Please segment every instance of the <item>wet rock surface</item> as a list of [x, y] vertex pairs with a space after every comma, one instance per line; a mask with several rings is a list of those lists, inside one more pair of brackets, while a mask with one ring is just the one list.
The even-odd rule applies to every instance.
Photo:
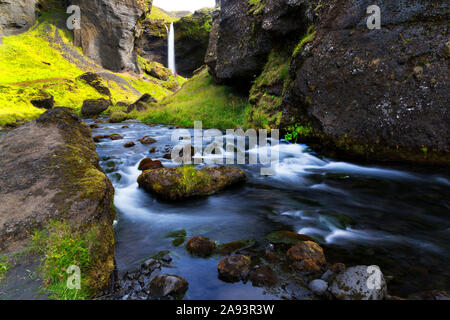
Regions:
[[145, 171], [145, 170], [156, 169], [162, 168], [163, 166], [160, 160], [153, 160], [150, 158], [146, 158], [142, 160], [141, 160], [140, 164], [139, 162], [138, 170]]
[[[219, 278], [227, 282], [237, 282], [242, 280], [246, 281], [248, 277], [250, 270], [250, 257], [242, 254], [238, 254], [236, 255], [228, 256], [224, 258], [218, 263], [217, 267], [219, 275]], [[255, 277], [258, 278], [257, 274]]]
[[212, 241], [207, 238], [201, 236], [197, 236], [188, 240], [187, 244], [186, 245], [186, 249], [193, 255], [199, 256], [202, 257], [206, 257], [211, 255], [216, 247], [216, 243]]
[[387, 291], [386, 281], [378, 266], [374, 266], [371, 268], [368, 266], [354, 266], [356, 267], [351, 267], [342, 273], [338, 274], [330, 287], [330, 291], [337, 299], [344, 300], [381, 300], [385, 298]]
[[336, 1], [327, 1], [316, 12], [315, 35], [310, 43], [306, 44], [292, 60], [290, 72], [294, 79], [292, 90], [285, 95], [284, 104], [294, 106], [298, 113], [297, 120], [309, 124], [312, 132], [308, 139], [316, 150], [327, 150], [336, 156], [385, 161], [404, 161], [449, 163], [448, 138], [450, 134], [448, 103], [450, 96], [448, 89], [449, 77], [447, 70], [450, 46], [446, 36], [448, 3], [444, 1], [425, 2], [421, 1], [381, 1], [377, 3], [382, 13], [382, 28], [378, 30], [369, 30], [366, 25], [367, 2], [358, 0], [351, 0], [342, 5]]
[[322, 266], [326, 263], [326, 260], [322, 249], [319, 245], [314, 242], [310, 241], [302, 241], [289, 249], [286, 254], [293, 267], [300, 271], [303, 271], [311, 273], [320, 271]]
[[188, 282], [182, 277], [176, 275], [162, 274], [162, 267], [171, 267], [170, 263], [172, 259], [168, 254], [158, 259], [150, 258], [143, 262], [140, 267], [125, 273], [121, 278], [116, 281], [112, 295], [106, 299], [137, 300], [165, 300], [182, 299], [189, 286]]
[[192, 167], [170, 168], [164, 168], [147, 171], [141, 174], [138, 179], [139, 186], [143, 188], [147, 191], [163, 199], [172, 200], [179, 200], [193, 197], [210, 195], [233, 185], [245, 182], [246, 176], [243, 171], [235, 167], [229, 167], [223, 166], [221, 167], [209, 167], [198, 170]]

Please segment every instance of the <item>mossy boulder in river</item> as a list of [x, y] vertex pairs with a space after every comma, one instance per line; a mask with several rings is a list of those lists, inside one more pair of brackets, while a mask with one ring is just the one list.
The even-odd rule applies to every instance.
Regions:
[[127, 119], [128, 119], [128, 115], [124, 112], [120, 111], [115, 111], [110, 115], [109, 122], [112, 123], [119, 123]]
[[171, 200], [178, 200], [198, 196], [204, 196], [211, 195], [230, 186], [246, 181], [246, 176], [244, 172], [238, 168], [229, 166], [211, 167], [200, 169], [196, 169], [191, 166], [186, 166], [175, 168], [163, 168], [145, 171], [139, 176], [138, 181], [140, 187], [162, 199]]
[[[68, 275], [65, 270], [71, 265], [79, 265], [83, 277], [82, 285], [93, 297], [102, 289], [108, 287], [114, 267], [114, 240], [113, 221], [116, 214], [112, 203], [114, 191], [112, 184], [100, 168], [95, 145], [91, 137], [91, 130], [69, 108], [55, 108], [45, 112], [37, 120], [29, 122], [0, 138], [0, 236], [0, 252], [13, 252], [27, 246], [32, 234], [37, 251], [43, 254], [43, 279], [45, 284], [56, 291], [55, 296], [60, 299], [57, 288], [64, 289]], [[80, 264], [80, 256], [84, 257]]]

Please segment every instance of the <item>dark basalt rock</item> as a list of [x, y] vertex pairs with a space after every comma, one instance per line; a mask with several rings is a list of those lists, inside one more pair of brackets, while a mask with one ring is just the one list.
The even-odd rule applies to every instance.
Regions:
[[214, 9], [203, 9], [197, 11], [193, 14], [182, 18], [174, 23], [175, 33], [175, 48], [177, 73], [185, 77], [191, 77], [194, 71], [203, 65], [209, 42], [209, 35], [211, 30], [212, 16], [211, 14]]
[[87, 1], [79, 0], [69, 0], [70, 4], [77, 5], [80, 7], [82, 13], [81, 18], [81, 30], [75, 30], [75, 44], [82, 47], [84, 53], [107, 69], [118, 72], [127, 70], [138, 72], [135, 48], [135, 39], [140, 31], [139, 21], [143, 18], [145, 12], [151, 9], [152, 5], [152, 1], [131, 0], [123, 0], [121, 1], [109, 0]]
[[450, 99], [448, 61], [450, 49], [448, 39], [445, 35], [448, 31], [448, 1], [378, 1], [382, 14], [382, 30], [369, 30], [366, 25], [367, 1], [355, 0], [343, 2], [327, 1], [317, 10], [316, 33], [313, 41], [309, 43], [295, 56], [291, 65], [291, 75], [295, 80], [291, 91], [285, 96], [284, 103], [297, 109], [296, 121], [309, 125], [312, 132], [303, 139], [317, 149], [336, 156], [385, 161], [405, 161], [440, 163], [450, 163], [449, 153], [450, 119], [448, 113], [448, 103]]
[[37, 108], [48, 109], [52, 109], [54, 105], [54, 97], [50, 94], [43, 91], [40, 91], [40, 92], [39, 96], [30, 101], [33, 106]]
[[99, 98], [101, 99], [88, 99], [84, 101], [81, 110], [81, 114], [84, 116], [94, 116], [99, 114], [108, 109], [108, 107], [112, 105], [111, 101], [103, 98]]
[[249, 88], [252, 82], [261, 72], [266, 63], [269, 52], [276, 46], [286, 46], [293, 38], [295, 39], [306, 30], [309, 23], [305, 13], [311, 6], [307, 1], [297, 1], [269, 0], [252, 3], [244, 0], [222, 0], [220, 11], [213, 12], [213, 20], [208, 50], [204, 62], [210, 67], [210, 71], [217, 83], [224, 83], [245, 90]]
[[147, 93], [142, 96], [135, 102], [133, 104], [129, 105], [126, 112], [129, 113], [134, 110], [141, 111], [145, 111], [148, 107], [149, 104], [158, 102], [157, 101], [157, 100], [149, 94]]

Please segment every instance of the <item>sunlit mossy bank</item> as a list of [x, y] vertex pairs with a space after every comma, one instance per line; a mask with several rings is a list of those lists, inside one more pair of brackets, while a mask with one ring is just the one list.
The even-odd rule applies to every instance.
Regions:
[[187, 127], [193, 127], [195, 121], [202, 121], [205, 128], [214, 128], [223, 129], [240, 127], [247, 128], [247, 120], [250, 109], [247, 96], [241, 94], [229, 87], [215, 84], [212, 78], [205, 69], [185, 83], [181, 89], [173, 95], [167, 97], [158, 104], [153, 105], [146, 111], [136, 115], [138, 119], [146, 123], [153, 123], [166, 124]]
[[[12, 125], [35, 118], [46, 110], [33, 107], [30, 101], [44, 91], [54, 97], [55, 106], [63, 106], [80, 110], [84, 99], [93, 99], [105, 97], [78, 77], [88, 71], [98, 72], [103, 70], [89, 59], [83, 56], [80, 49], [72, 46], [72, 35], [66, 30], [59, 29], [55, 26], [57, 19], [51, 13], [45, 13], [31, 30], [22, 34], [2, 38], [3, 42], [0, 46], [0, 127]], [[133, 102], [143, 93], [149, 93], [159, 100], [171, 93], [159, 80], [146, 75], [146, 80], [135, 75], [115, 74], [108, 72], [112, 77], [117, 76], [120, 82], [109, 79], [104, 81], [111, 91], [111, 99], [113, 103], [120, 101]], [[69, 59], [70, 52], [79, 53], [78, 58], [75, 54]]]

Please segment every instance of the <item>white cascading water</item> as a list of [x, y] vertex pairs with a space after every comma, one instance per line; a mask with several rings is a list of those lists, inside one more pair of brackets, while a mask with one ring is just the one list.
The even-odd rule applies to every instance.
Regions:
[[168, 34], [168, 66], [172, 73], [176, 73], [175, 58], [175, 34], [174, 27], [173, 23], [171, 23], [170, 28], [170, 30], [166, 27]]

